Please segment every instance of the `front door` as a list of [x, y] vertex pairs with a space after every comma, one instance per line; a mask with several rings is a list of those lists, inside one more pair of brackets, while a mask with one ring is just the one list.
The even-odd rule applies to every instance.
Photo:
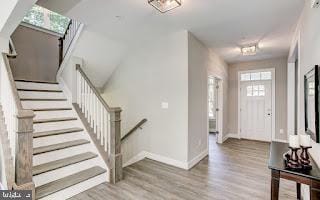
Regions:
[[272, 81], [268, 80], [262, 81], [249, 81], [241, 82], [240, 95], [240, 115], [241, 119], [240, 124], [240, 132], [241, 138], [256, 140], [267, 141], [271, 141], [272, 135]]

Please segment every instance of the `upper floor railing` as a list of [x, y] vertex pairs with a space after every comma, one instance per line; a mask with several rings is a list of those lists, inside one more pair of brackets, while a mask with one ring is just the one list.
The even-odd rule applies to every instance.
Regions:
[[5, 173], [12, 174], [9, 176], [11, 180], [7, 180], [8, 184], [8, 189], [32, 189], [34, 192], [34, 185], [32, 181], [32, 167], [33, 145], [33, 120], [34, 114], [32, 110], [27, 110], [23, 109], [18, 94], [12, 74], [8, 58], [8, 54], [3, 53], [0, 59], [0, 92], [1, 90], [0, 99], [2, 108], [6, 134], [3, 134], [8, 138], [2, 138], [7, 140], [9, 144], [7, 145], [9, 149], [3, 150], [8, 152], [12, 158], [11, 169]]
[[114, 183], [122, 179], [122, 166], [121, 143], [121, 133], [120, 126], [121, 118], [120, 114], [121, 112], [121, 108], [115, 108], [109, 107], [81, 68], [80, 65], [76, 65], [76, 87], [77, 97], [76, 101], [79, 108], [86, 118], [89, 125], [93, 131], [94, 137], [98, 144], [99, 150], [107, 163], [110, 173], [110, 182]]
[[81, 23], [75, 20], [70, 20], [70, 21], [66, 30], [63, 36], [64, 37], [59, 38], [59, 64], [60, 66], [67, 53], [72, 43], [75, 36], [76, 35], [81, 24]]

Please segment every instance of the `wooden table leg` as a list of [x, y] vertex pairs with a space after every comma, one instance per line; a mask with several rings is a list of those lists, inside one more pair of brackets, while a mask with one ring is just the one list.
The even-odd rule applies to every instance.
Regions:
[[279, 192], [280, 176], [280, 172], [276, 170], [272, 170], [271, 175], [271, 200], [278, 200], [279, 196]]
[[296, 183], [297, 195], [297, 200], [301, 200], [301, 184], [300, 183]]
[[310, 199], [313, 200], [319, 200], [320, 198], [320, 181], [313, 180], [311, 181], [310, 190]]

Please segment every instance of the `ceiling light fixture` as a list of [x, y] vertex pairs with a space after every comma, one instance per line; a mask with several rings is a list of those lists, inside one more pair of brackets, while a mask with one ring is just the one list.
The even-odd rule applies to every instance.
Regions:
[[250, 46], [241, 48], [241, 51], [243, 56], [256, 55], [257, 51], [257, 45], [253, 45], [255, 46]]
[[162, 13], [168, 12], [169, 11], [182, 5], [182, 0], [148, 0], [148, 3], [154, 7], [155, 8]]

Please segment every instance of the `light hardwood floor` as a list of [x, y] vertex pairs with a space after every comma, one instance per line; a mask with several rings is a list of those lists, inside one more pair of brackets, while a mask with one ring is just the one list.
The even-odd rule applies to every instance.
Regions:
[[[209, 156], [204, 159], [190, 171], [183, 170], [147, 159], [141, 161], [125, 168], [124, 171], [124, 180], [114, 185], [105, 183], [95, 187], [72, 198], [72, 200], [100, 200], [104, 199], [113, 200], [135, 200], [180, 199], [193, 200], [197, 199], [224, 200], [266, 200], [270, 199], [270, 172], [267, 167], [269, 151], [269, 144], [261, 142], [244, 140], [229, 139], [222, 145], [216, 144], [214, 135], [210, 135], [210, 151]], [[295, 199], [295, 184], [288, 181], [281, 180], [280, 187], [280, 200], [291, 200]]]

